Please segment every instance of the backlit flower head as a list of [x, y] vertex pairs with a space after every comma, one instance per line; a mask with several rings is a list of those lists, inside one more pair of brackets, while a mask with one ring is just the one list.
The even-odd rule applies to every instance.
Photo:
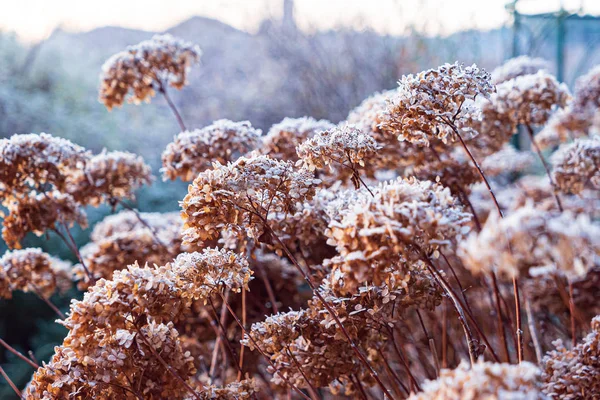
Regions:
[[204, 128], [183, 132], [177, 135], [172, 143], [168, 145], [162, 155], [163, 168], [161, 169], [164, 178], [173, 180], [178, 177], [185, 181], [192, 181], [197, 174], [211, 167], [213, 162], [218, 162], [222, 164], [232, 161], [254, 149], [259, 147], [261, 131], [253, 128], [249, 121], [237, 122], [221, 119]]

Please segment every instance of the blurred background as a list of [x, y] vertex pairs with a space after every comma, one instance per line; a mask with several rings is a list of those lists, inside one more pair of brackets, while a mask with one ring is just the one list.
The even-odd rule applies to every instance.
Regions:
[[[45, 132], [67, 138], [98, 153], [103, 148], [140, 153], [158, 174], [161, 152], [179, 129], [162, 97], [155, 97], [150, 105], [127, 105], [109, 112], [96, 100], [101, 66], [109, 56], [158, 33], [167, 32], [200, 45], [203, 52], [201, 65], [192, 69], [188, 87], [170, 94], [190, 128], [200, 128], [217, 119], [248, 120], [266, 133], [271, 125], [287, 117], [311, 116], [339, 122], [365, 98], [374, 92], [394, 88], [399, 77], [448, 62], [476, 63], [489, 70], [516, 55], [526, 54], [551, 60], [556, 76], [572, 87], [575, 78], [600, 62], [600, 1], [596, 0], [376, 0], [213, 0], [209, 1], [163, 0], [24, 0], [0, 2], [0, 137], [8, 137], [15, 133]], [[53, 322], [54, 313], [34, 296], [16, 293], [13, 299], [0, 301], [0, 337], [22, 352], [32, 351], [39, 361], [47, 360], [66, 334], [64, 329]], [[161, 182], [159, 177], [154, 185], [139, 192], [136, 206], [143, 211], [176, 210], [187, 189], [182, 182]], [[0, 350], [0, 362], [15, 382], [23, 388], [32, 374], [30, 366]], [[29, 238], [23, 245], [40, 247], [51, 253], [75, 261], [55, 237]], [[101, 208], [88, 210], [90, 225], [112, 211]], [[68, 308], [69, 298], [82, 296], [74, 291], [65, 296], [51, 299], [63, 310]], [[88, 240], [89, 230], [73, 232], [80, 246]], [[11, 399], [12, 391], [0, 381], [0, 399]], [[0, 240], [0, 255], [6, 249]]]

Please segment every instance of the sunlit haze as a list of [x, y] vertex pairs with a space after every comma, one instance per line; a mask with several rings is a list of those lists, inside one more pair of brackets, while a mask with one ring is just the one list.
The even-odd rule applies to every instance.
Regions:
[[[89, 0], [27, 0], [13, 1], [3, 0], [0, 9], [0, 29], [16, 32], [19, 37], [26, 41], [36, 41], [45, 38], [57, 27], [70, 31], [85, 31], [108, 25], [155, 31], [161, 31], [195, 15], [218, 19], [237, 28], [252, 32], [256, 30], [262, 20], [272, 17], [279, 17], [282, 13], [282, 0], [201, 0], [197, 1], [181, 0], [105, 0], [101, 1]], [[500, 26], [510, 19], [505, 7], [507, 0], [370, 0], [295, 0], [295, 17], [299, 26], [306, 30], [335, 28], [341, 26], [349, 26], [361, 29], [370, 28], [385, 33], [400, 34], [413, 27], [420, 31], [431, 34], [446, 34], [465, 29], [490, 29]], [[560, 7], [561, 0], [522, 0], [519, 4], [519, 10], [526, 12], [544, 12], [556, 10]], [[563, 6], [577, 12], [582, 7], [587, 13], [600, 13], [600, 2], [587, 0], [563, 0]], [[418, 18], [428, 14], [429, 19]]]

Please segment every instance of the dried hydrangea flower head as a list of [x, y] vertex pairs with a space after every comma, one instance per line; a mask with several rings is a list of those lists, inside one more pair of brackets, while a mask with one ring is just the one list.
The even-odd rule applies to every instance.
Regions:
[[[183, 225], [178, 213], [140, 213], [139, 215], [148, 226], [141, 223], [133, 211], [126, 210], [114, 215], [109, 216], [95, 226], [91, 236], [91, 241], [80, 249], [80, 254], [88, 270], [96, 280], [103, 278], [110, 279], [114, 271], [122, 269], [137, 262], [142, 264], [163, 265], [175, 258], [178, 254], [184, 251], [180, 232]], [[77, 265], [74, 270], [80, 281], [78, 285], [80, 289], [85, 289], [90, 282], [89, 278], [81, 265]]]
[[213, 168], [200, 173], [189, 188], [188, 193], [181, 204], [183, 210], [182, 215], [185, 223], [183, 231], [184, 243], [192, 244], [218, 237], [222, 229], [229, 226], [241, 227], [258, 240], [264, 232], [265, 225], [271, 213], [286, 213], [291, 214], [296, 211], [298, 203], [311, 198], [315, 192], [315, 187], [320, 181], [314, 178], [312, 173], [303, 169], [296, 169], [292, 163], [273, 159], [267, 156], [253, 154], [250, 158], [242, 157], [232, 163], [225, 165], [216, 163]]
[[114, 151], [108, 152], [104, 151], [92, 157], [86, 164], [83, 172], [68, 190], [78, 202], [95, 206], [105, 203], [114, 204], [119, 200], [128, 199], [133, 199], [135, 191], [145, 184], [150, 184], [152, 180], [151, 167], [144, 162], [143, 158], [128, 152]]
[[[61, 323], [68, 328], [69, 332], [61, 347], [56, 347], [56, 353], [52, 360], [37, 371], [28, 391], [36, 398], [45, 398], [47, 392], [60, 399], [70, 393], [85, 393], [102, 398], [115, 398], [110, 396], [104, 397], [106, 384], [129, 387], [127, 378], [138, 378], [141, 392], [151, 394], [159, 391], [161, 398], [166, 392], [168, 397], [183, 398], [186, 390], [174, 376], [173, 371], [186, 381], [196, 373], [189, 353], [183, 353], [177, 332], [169, 321], [175, 319], [196, 300], [204, 300], [216, 292], [228, 288], [235, 291], [246, 289], [251, 276], [247, 261], [234, 253], [223, 250], [208, 249], [201, 253], [182, 254], [169, 265], [154, 268], [131, 266], [124, 270], [116, 271], [111, 280], [100, 279], [84, 296], [83, 301], [72, 301], [70, 316]], [[159, 355], [170, 367], [168, 373], [158, 361], [155, 354]]]
[[596, 316], [591, 323], [591, 332], [571, 350], [567, 350], [559, 339], [555, 343], [556, 349], [547, 353], [543, 360], [543, 369], [544, 393], [551, 399], [571, 400], [580, 399], [595, 399], [600, 391], [600, 355], [600, 316]]
[[124, 51], [114, 55], [106, 61], [102, 68], [101, 85], [99, 96], [100, 101], [110, 110], [115, 106], [121, 106], [130, 91], [131, 95], [128, 100], [137, 104], [149, 100], [155, 94], [155, 90], [167, 84], [177, 89], [181, 89], [187, 82], [187, 75], [191, 66], [199, 62], [201, 51], [198, 46], [174, 37], [168, 34], [163, 35], [156, 35], [151, 39], [129, 47]]
[[334, 124], [326, 120], [319, 120], [309, 117], [304, 117], [300, 118], [285, 118], [280, 123], [273, 125], [262, 139], [262, 144], [261, 153], [276, 159], [290, 161], [298, 161], [298, 156], [296, 152], [296, 148], [299, 144], [312, 137], [319, 132], [329, 130], [333, 128]]
[[67, 288], [64, 283], [72, 281], [69, 275], [70, 263], [55, 258], [43, 252], [38, 248], [29, 248], [23, 250], [7, 251], [0, 259], [0, 278], [4, 281], [0, 286], [6, 290], [0, 293], [0, 297], [10, 298], [13, 291], [19, 290], [26, 292], [33, 291], [47, 298], [54, 294], [58, 288], [63, 291]]
[[236, 122], [222, 119], [216, 121], [212, 124], [201, 129], [183, 132], [177, 135], [173, 142], [169, 143], [162, 155], [162, 167], [163, 178], [173, 180], [179, 177], [184, 181], [192, 181], [197, 174], [211, 167], [213, 162], [218, 162], [222, 164], [232, 161], [258, 147], [260, 142], [261, 130], [254, 129], [248, 121]]
[[454, 129], [467, 139], [474, 136], [478, 133], [472, 129], [473, 122], [479, 119], [480, 109], [474, 105], [474, 100], [478, 97], [488, 97], [494, 90], [488, 73], [474, 65], [466, 67], [459, 63], [442, 65], [436, 69], [427, 70], [416, 75], [405, 76], [400, 80], [398, 93], [388, 108], [388, 118], [379, 126], [383, 129], [395, 133], [400, 140], [404, 140], [423, 146], [428, 146], [432, 140], [437, 138], [445, 143], [449, 141], [454, 141], [456, 133]]
[[421, 181], [414, 179], [400, 179], [380, 184], [374, 191], [374, 197], [363, 195], [341, 212], [342, 218], [338, 221], [332, 221], [326, 234], [329, 238], [329, 244], [335, 245], [344, 262], [357, 281], [362, 282], [374, 282], [373, 274], [377, 265], [385, 266], [398, 261], [402, 255], [408, 260], [415, 259], [413, 245], [418, 245], [423, 251], [430, 253], [441, 247], [449, 244], [469, 231], [471, 215], [463, 211], [463, 207], [451, 194], [449, 189], [430, 181]]
[[580, 194], [586, 187], [595, 190], [600, 190], [600, 136], [593, 136], [586, 139], [577, 139], [573, 143], [564, 145], [552, 156], [553, 170], [553, 176], [557, 186], [562, 192], [567, 193]]
[[[332, 392], [336, 392], [334, 383], [349, 381], [349, 375], [356, 374], [360, 377], [363, 384], [370, 386], [375, 383], [364, 368], [353, 355], [350, 345], [341, 334], [339, 327], [319, 299], [313, 297], [306, 309], [273, 315], [260, 322], [253, 324], [249, 334], [274, 363], [276, 368], [293, 383], [300, 387], [329, 387]], [[363, 285], [357, 293], [343, 297], [336, 296], [326, 282], [320, 289], [323, 296], [346, 326], [350, 336], [367, 354], [377, 355], [377, 349], [384, 345], [385, 335], [377, 329], [373, 329], [373, 325], [393, 325], [394, 317], [394, 310], [401, 310], [420, 302], [425, 303], [424, 298], [430, 296], [429, 301], [439, 303], [442, 295], [436, 290], [430, 291], [424, 287], [429, 284], [418, 285], [426, 294], [404, 288], [401, 284], [390, 286], [386, 284], [379, 286]], [[246, 335], [241, 343], [253, 348], [253, 343]], [[281, 379], [276, 373], [271, 380], [281, 384]], [[301, 365], [301, 372], [297, 366]]]
[[365, 167], [365, 161], [376, 153], [379, 147], [373, 138], [352, 125], [341, 125], [328, 130], [319, 132], [311, 138], [300, 144], [297, 148], [298, 155], [304, 165], [310, 170], [321, 169], [328, 166], [332, 169], [340, 169], [347, 168], [352, 171], [352, 179], [356, 188], [360, 187], [358, 172], [357, 167]]
[[45, 133], [33, 134], [14, 135], [7, 139], [0, 139], [0, 195], [5, 201], [7, 196], [27, 194], [31, 189], [41, 189], [49, 185], [59, 190], [64, 190], [68, 179], [84, 166], [90, 155], [85, 149], [65, 139], [55, 137]]
[[8, 215], [4, 217], [3, 224], [2, 237], [10, 248], [20, 248], [20, 243], [27, 233], [32, 232], [38, 236], [43, 235], [47, 230], [54, 229], [57, 224], [63, 224], [67, 226], [72, 226], [75, 222], [84, 228], [87, 226], [86, 216], [71, 195], [56, 191], [41, 193], [36, 193], [35, 191], [18, 200], [11, 200], [6, 206], [8, 210]]
[[497, 85], [515, 78], [525, 75], [530, 75], [538, 73], [540, 71], [549, 71], [551, 67], [550, 63], [546, 60], [541, 58], [536, 58], [524, 55], [516, 57], [510, 59], [492, 71], [491, 75], [492, 77], [492, 83]]
[[564, 107], [570, 99], [570, 95], [567, 86], [563, 83], [559, 83], [554, 76], [540, 70], [537, 74], [523, 75], [504, 82], [496, 87], [497, 93], [491, 97], [495, 105], [500, 112], [512, 112], [516, 113], [516, 119], [519, 124], [526, 124], [532, 126], [545, 124], [554, 110], [558, 107]]
[[577, 79], [572, 101], [569, 105], [568, 109], [561, 113], [556, 115], [544, 129], [538, 134], [550, 145], [556, 145], [569, 139], [589, 135], [591, 127], [597, 119], [600, 112], [600, 70], [600, 66], [596, 66], [590, 70], [587, 74]]
[[535, 161], [535, 157], [531, 152], [525, 151], [520, 151], [514, 148], [515, 147], [507, 143], [501, 150], [486, 157], [482, 160], [481, 165], [487, 176], [495, 176], [520, 172], [524, 171], [533, 165]]
[[540, 369], [530, 362], [524, 361], [517, 365], [487, 362], [479, 362], [470, 367], [465, 361], [453, 370], [447, 369], [441, 370], [439, 379], [425, 382], [422, 386], [423, 392], [410, 395], [409, 400], [453, 400], [474, 399], [505, 400], [513, 399], [526, 400], [541, 400], [545, 399], [541, 386]]
[[495, 269], [499, 277], [509, 280], [514, 276], [527, 276], [527, 274], [550, 272], [562, 273], [570, 279], [576, 279], [586, 274], [588, 270], [594, 266], [600, 253], [600, 226], [590, 220], [587, 215], [575, 216], [569, 212], [559, 213], [534, 209], [530, 203], [501, 218], [493, 213], [487, 220], [481, 232], [472, 234], [459, 245], [458, 254], [466, 267], [475, 275]]
[[[106, 335], [100, 346], [87, 348], [85, 353], [81, 354], [78, 349], [63, 345], [55, 347], [55, 354], [49, 362], [37, 370], [26, 392], [26, 399], [41, 399], [72, 398], [75, 392], [78, 398], [112, 399], [163, 398], [186, 399], [187, 389], [171, 374], [175, 373], [184, 379], [191, 379], [196, 372], [190, 354], [183, 350], [178, 334], [171, 323], [163, 324], [152, 321], [139, 328], [119, 329], [111, 335], [101, 331], [99, 335]], [[159, 354], [163, 361], [168, 364], [171, 372], [167, 372], [162, 364], [156, 358], [155, 353]], [[130, 391], [123, 391], [125, 386]]]

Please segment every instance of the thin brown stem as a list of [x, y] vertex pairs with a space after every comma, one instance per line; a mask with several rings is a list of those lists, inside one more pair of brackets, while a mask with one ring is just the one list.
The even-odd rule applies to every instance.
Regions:
[[95, 280], [89, 269], [88, 269], [70, 232], [68, 227], [65, 223], [61, 223], [64, 229], [68, 236], [63, 235], [58, 229], [54, 229], [54, 232], [60, 237], [70, 250], [76, 257], [81, 264], [84, 271], [90, 282], [91, 287], [95, 284]]
[[368, 370], [386, 396], [391, 399], [393, 398], [379, 377], [377, 373], [353, 341], [337, 314], [314, 285], [308, 275], [300, 265], [297, 260], [285, 244], [281, 240], [278, 236], [270, 227], [263, 218], [264, 225], [283, 249], [286, 254], [296, 268], [302, 275], [315, 296], [320, 300], [323, 305], [332, 317], [350, 345], [353, 351]]
[[277, 373], [287, 385], [295, 391], [302, 397], [306, 400], [311, 400], [311, 399], [286, 378], [287, 377], [279, 371], [272, 361], [270, 357], [265, 354], [257, 343], [247, 330], [233, 310], [221, 292], [220, 295], [229, 312], [232, 316], [238, 325], [242, 330], [243, 334], [247, 337], [257, 351], [266, 359], [273, 369], [275, 373]]
[[442, 301], [442, 368], [447, 368], [448, 366], [447, 352], [448, 348], [448, 325], [447, 306], [447, 302], [445, 298]]
[[422, 249], [418, 245], [414, 244], [415, 248], [418, 250], [425, 262], [426, 267], [447, 294], [451, 300], [455, 310], [457, 312], [459, 321], [463, 329], [466, 338], [471, 365], [475, 364], [477, 357], [475, 346], [475, 341], [467, 321], [464, 310], [459, 300], [445, 280], [441, 275], [433, 263]]
[[359, 378], [354, 374], [353, 375], [352, 373], [351, 378], [354, 384], [358, 389], [362, 399], [364, 400], [368, 400], [368, 397], [363, 386], [362, 385]]
[[162, 366], [174, 377], [181, 382], [188, 392], [198, 400], [202, 400], [199, 394], [182, 378], [160, 355], [153, 346], [147, 339], [136, 324], [133, 324], [139, 336]]
[[525, 307], [528, 321], [528, 325], [535, 351], [537, 362], [541, 364], [543, 354], [538, 335], [537, 331], [534, 317], [529, 299], [527, 295], [525, 295]]
[[570, 318], [572, 337], [572, 346], [575, 347], [577, 343], [577, 334], [575, 320], [575, 307], [574, 296], [573, 283], [568, 279], [569, 297], [569, 304]]
[[[247, 320], [246, 297], [246, 290], [242, 289], [242, 323], [245, 327], [246, 326]], [[240, 343], [240, 347], [239, 370], [237, 380], [240, 381], [242, 377], [243, 372], [244, 354], [245, 350], [245, 346], [241, 344]]]
[[128, 210], [133, 212], [139, 222], [143, 224], [152, 234], [154, 239], [158, 244], [164, 248], [168, 248], [166, 244], [159, 238], [155, 228], [150, 225], [146, 220], [144, 220], [138, 210], [121, 200], [119, 200], [118, 203]]
[[2, 339], [0, 337], [0, 344], [6, 349], [22, 360], [29, 364], [32, 368], [36, 369], [40, 368], [40, 365], [28, 358], [24, 355], [15, 349]]
[[266, 273], [264, 266], [260, 263], [258, 263], [259, 274], [267, 292], [268, 297], [273, 311], [276, 315], [279, 312], [276, 299], [273, 288], [269, 279]]
[[17, 395], [20, 399], [21, 398], [23, 397], [21, 392], [20, 391], [14, 383], [6, 373], [4, 369], [0, 366], [0, 373], [4, 378], [12, 389]]
[[499, 214], [503, 218], [503, 213], [495, 195], [487, 179], [480, 166], [464, 141], [458, 130], [454, 125], [450, 123], [449, 125], [453, 130], [459, 139], [462, 146], [474, 165], [483, 181], [491, 196]]
[[289, 347], [286, 343], [285, 347], [288, 354], [288, 357], [292, 360], [294, 364], [301, 374], [308, 385], [308, 390], [311, 398], [314, 400], [319, 398], [317, 394], [317, 392], [315, 388], [307, 377], [302, 367], [296, 359], [289, 348]]
[[434, 367], [436, 371], [436, 378], [439, 377], [440, 367], [437, 352], [433, 338], [429, 333], [426, 327], [420, 312], [417, 308], [416, 313], [422, 329], [426, 337], [432, 357]]
[[172, 101], [169, 95], [165, 86], [162, 81], [158, 80], [158, 91], [162, 94], [175, 117], [177, 121], [182, 132], [187, 130], [184, 122], [180, 114], [175, 105]]
[[404, 353], [401, 348], [399, 348], [396, 342], [395, 338], [395, 334], [393, 328], [387, 327], [389, 333], [392, 340], [393, 348], [397, 356], [403, 364], [405, 371], [409, 377], [410, 387], [411, 385], [411, 391], [413, 391], [413, 387], [420, 391], [421, 389], [416, 379], [412, 373], [407, 361]]
[[39, 299], [45, 302], [61, 319], [65, 319], [66, 318], [65, 314], [60, 311], [50, 300], [45, 297], [35, 285], [31, 284], [30, 283], [30, 287], [34, 290], [33, 291]]
[[555, 198], [558, 208], [562, 213], [563, 207], [560, 199], [556, 185], [552, 177], [551, 171], [544, 157], [540, 148], [535, 139], [533, 129], [529, 124], [525, 124], [526, 129], [528, 133], [532, 144], [544, 168], [548, 177], [553, 190], [553, 194]]
[[390, 366], [385, 356], [379, 347], [378, 352], [381, 358], [384, 362], [384, 366], [390, 378], [390, 381], [392, 385], [392, 388], [399, 398], [405, 397], [400, 389], [400, 386], [408, 395], [409, 393], [408, 388], [404, 385], [400, 379]]
[[517, 350], [518, 359], [519, 365], [523, 360], [523, 332], [521, 328], [522, 324], [521, 318], [520, 301], [520, 297], [517, 277], [513, 276], [512, 280], [513, 284], [513, 289], [515, 301], [515, 316], [516, 320]]
[[499, 288], [496, 274], [492, 271], [491, 275], [492, 277], [492, 284], [494, 296], [495, 301], [497, 326], [497, 330], [499, 335], [502, 339], [505, 361], [510, 364], [510, 354], [508, 346], [508, 341], [507, 339], [503, 321]]
[[[224, 321], [226, 314], [222, 313], [220, 317], [218, 316], [217, 311], [212, 300], [209, 297], [208, 302], [210, 304], [214, 319], [217, 321], [219, 328], [219, 338], [221, 339], [221, 343], [223, 343], [228, 350], [235, 364], [238, 369], [238, 377], [242, 375], [241, 363], [237, 361], [237, 357], [226, 335], [226, 330], [224, 326]], [[210, 365], [211, 377], [214, 373], [213, 364]], [[225, 304], [222, 309], [226, 311]], [[215, 347], [217, 346], [215, 343]]]

